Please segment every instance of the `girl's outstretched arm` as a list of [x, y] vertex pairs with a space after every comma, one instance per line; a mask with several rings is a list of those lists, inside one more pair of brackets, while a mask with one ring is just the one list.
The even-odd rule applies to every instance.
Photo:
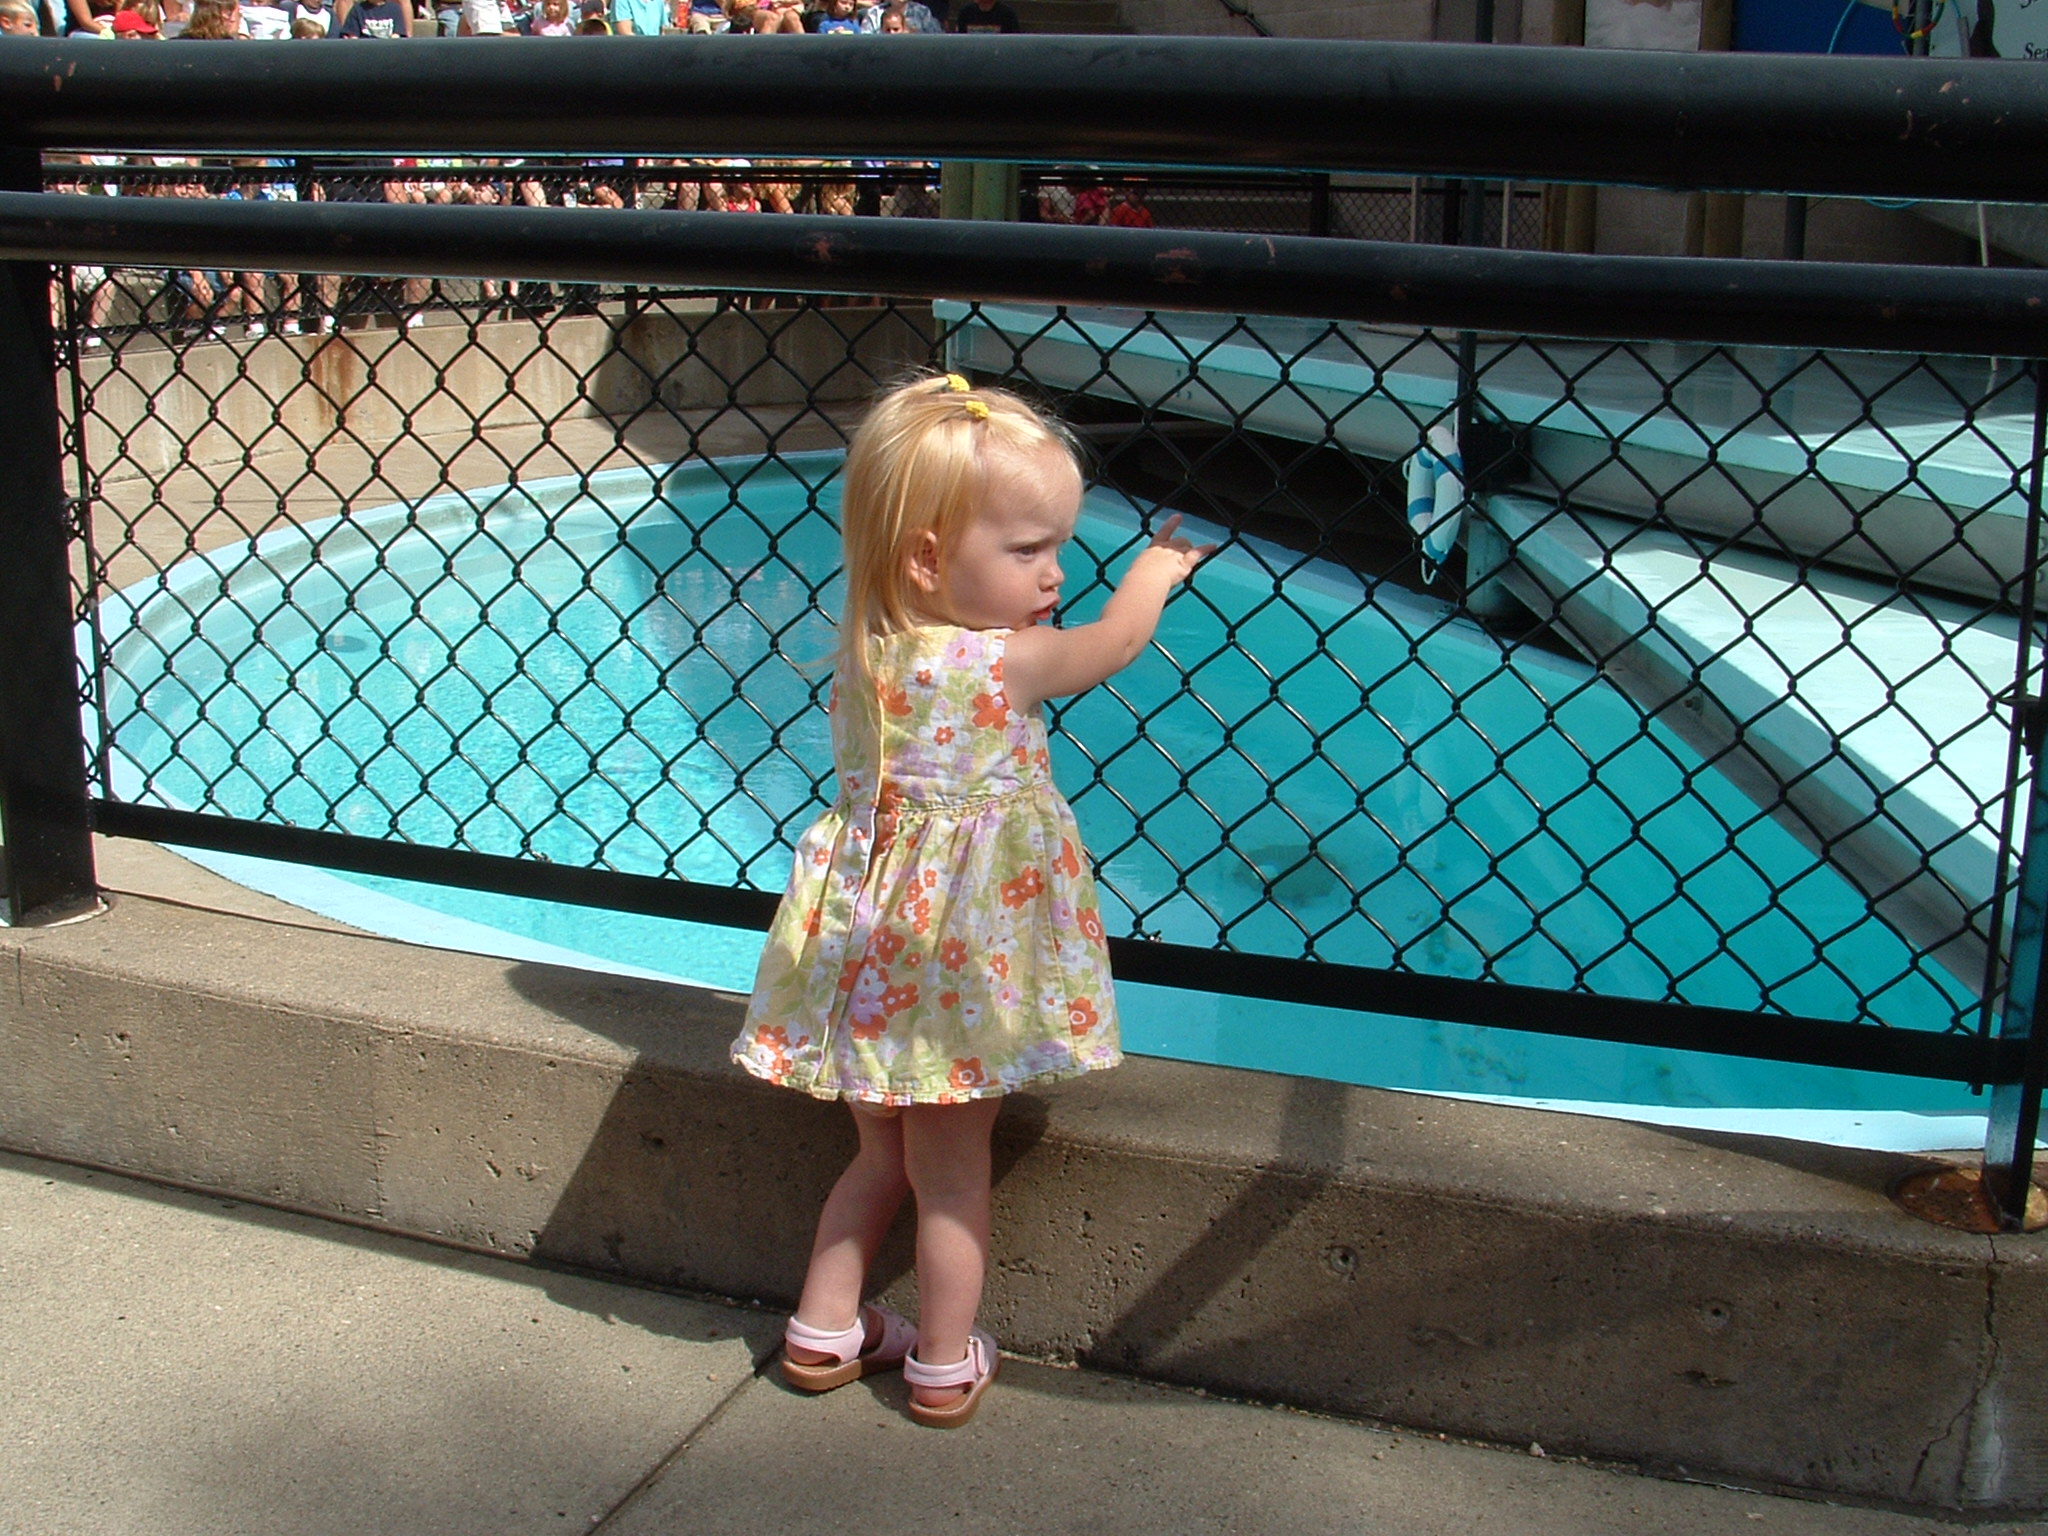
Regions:
[[1112, 676], [1136, 658], [1152, 638], [1170, 593], [1218, 546], [1211, 544], [1197, 545], [1177, 534], [1180, 518], [1176, 512], [1164, 522], [1138, 556], [1095, 622], [1067, 630], [1040, 626], [1014, 632], [1006, 645], [1003, 686], [1011, 707], [1022, 712], [1047, 699], [1079, 693]]

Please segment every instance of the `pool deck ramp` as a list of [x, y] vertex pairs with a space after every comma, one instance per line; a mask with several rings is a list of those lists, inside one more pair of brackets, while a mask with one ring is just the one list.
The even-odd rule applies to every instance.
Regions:
[[[725, 1061], [742, 1000], [683, 986], [416, 948], [311, 918], [141, 844], [101, 845], [110, 910], [85, 922], [0, 935], [0, 1148], [183, 1188], [178, 1196], [44, 1167], [49, 1212], [0, 1186], [8, 1309], [0, 1313], [0, 1391], [20, 1454], [0, 1460], [0, 1481], [75, 1503], [21, 1531], [179, 1530], [171, 1517], [130, 1520], [139, 1499], [213, 1513], [211, 1530], [526, 1530], [507, 1510], [551, 1529], [758, 1531], [945, 1523], [963, 1530], [1749, 1530], [1926, 1530], [1933, 1518], [2014, 1525], [2048, 1507], [2048, 1236], [1981, 1237], [1916, 1222], [1885, 1191], [1926, 1158], [1603, 1121], [1154, 1060], [1013, 1098], [998, 1125], [996, 1243], [984, 1318], [1018, 1359], [972, 1434], [934, 1438], [902, 1420], [890, 1380], [812, 1404], [757, 1378], [850, 1135], [839, 1110], [751, 1082]], [[877, 1266], [880, 1294], [915, 1311], [905, 1231]], [[1809, 1493], [1853, 1508], [1702, 1492], [1685, 1479]], [[0, 1529], [26, 1504], [0, 1493]]]
[[1483, 1530], [1522, 1536], [1672, 1536], [1755, 1531], [1792, 1536], [1912, 1536], [1968, 1528], [2042, 1536], [2043, 1523], [1954, 1524], [1920, 1515], [1659, 1478], [1520, 1448], [1490, 1447], [1009, 1358], [975, 1422], [959, 1432], [924, 1431], [907, 1420], [900, 1376], [883, 1375], [814, 1399], [784, 1388], [773, 1368], [779, 1313], [450, 1249], [391, 1234], [17, 1155], [0, 1154], [0, 1401], [7, 1403], [0, 1530], [38, 1536], [362, 1536], [535, 1536], [566, 1531], [622, 1536], [794, 1536], [851, 1530], [1263, 1536], [1445, 1536]]
[[1796, 572], [1787, 561], [1753, 550], [1704, 551], [1685, 533], [1576, 509], [1560, 511], [1522, 496], [1487, 497], [1483, 512], [1512, 552], [1503, 581], [1531, 611], [1558, 613], [1560, 629], [1648, 714], [1659, 720], [1868, 894], [1887, 921], [1974, 992], [1986, 973], [1983, 912], [1996, 890], [2001, 831], [1996, 818], [2011, 767], [2010, 693], [2019, 668], [2019, 621], [1928, 592], [1905, 599], [1872, 579], [1841, 571]]
[[[1474, 338], [1480, 413], [1511, 430], [1526, 461], [1525, 483], [1491, 489], [1565, 488], [1573, 506], [1638, 519], [1651, 515], [1704, 536], [1756, 539], [1761, 521], [1774, 548], [1972, 596], [2008, 595], [2025, 563], [2023, 473], [2031, 458], [2033, 396], [2021, 364], [1958, 358], [1929, 364], [1902, 356], [1666, 343], [1613, 344], [1486, 335]], [[1364, 457], [1405, 462], [1431, 424], [1448, 419], [1458, 397], [1458, 333], [1307, 320], [938, 301], [953, 365], [1000, 374], [1020, 367], [1039, 384], [1303, 442], [1333, 441]], [[1973, 426], [1962, 419], [1961, 401], [1983, 401]]]

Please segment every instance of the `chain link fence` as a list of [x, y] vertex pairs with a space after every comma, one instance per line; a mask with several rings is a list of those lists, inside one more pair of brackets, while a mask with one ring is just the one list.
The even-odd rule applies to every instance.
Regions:
[[[256, 319], [190, 314], [128, 276], [60, 268], [69, 457], [83, 545], [76, 578], [99, 798], [770, 893], [831, 782], [822, 700], [836, 599], [836, 456], [864, 400], [912, 368], [955, 366], [1047, 400], [1090, 444], [1096, 486], [1067, 574], [1072, 613], [1086, 617], [1150, 522], [1170, 509], [1211, 523], [1227, 547], [1171, 610], [1156, 651], [1124, 677], [1056, 711], [1060, 774], [1102, 868], [1105, 921], [1118, 936], [1616, 997], [1959, 1034], [1979, 1033], [2000, 990], [2033, 637], [2035, 380], [1999, 361], [1579, 342], [1299, 321], [555, 285], [466, 292], [344, 282], [292, 336], [271, 274]], [[1433, 554], [1430, 475], [1463, 469], [1462, 536]], [[642, 167], [616, 189], [636, 202], [708, 183]], [[135, 318], [95, 314], [96, 283], [117, 285]], [[547, 181], [580, 195], [589, 166]]]

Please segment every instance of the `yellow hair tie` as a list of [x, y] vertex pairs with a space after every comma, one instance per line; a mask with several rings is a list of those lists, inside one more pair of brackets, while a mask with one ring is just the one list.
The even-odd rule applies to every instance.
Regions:
[[970, 418], [978, 422], [986, 422], [989, 418], [990, 412], [986, 403], [978, 399], [971, 398], [962, 402], [963, 409]]
[[947, 373], [944, 379], [946, 387], [949, 391], [956, 393], [971, 393], [972, 386], [964, 376], [956, 373]]

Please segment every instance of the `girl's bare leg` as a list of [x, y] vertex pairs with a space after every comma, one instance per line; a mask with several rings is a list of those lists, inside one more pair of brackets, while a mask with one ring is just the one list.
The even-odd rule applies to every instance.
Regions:
[[[901, 1116], [904, 1170], [917, 1201], [917, 1268], [920, 1302], [917, 1359], [928, 1365], [952, 1364], [966, 1357], [970, 1332], [981, 1301], [989, 1244], [991, 1196], [991, 1137], [1002, 1100], [992, 1097], [960, 1104], [911, 1106]], [[913, 1388], [913, 1396], [929, 1406], [940, 1406], [963, 1395], [965, 1388]]]
[[[903, 1117], [880, 1115], [862, 1106], [851, 1106], [860, 1141], [859, 1150], [835, 1185], [822, 1211], [796, 1316], [808, 1325], [825, 1331], [850, 1327], [858, 1318], [867, 1274], [910, 1185], [905, 1172]], [[800, 1364], [826, 1363], [831, 1357], [796, 1346], [786, 1346], [790, 1357]]]

